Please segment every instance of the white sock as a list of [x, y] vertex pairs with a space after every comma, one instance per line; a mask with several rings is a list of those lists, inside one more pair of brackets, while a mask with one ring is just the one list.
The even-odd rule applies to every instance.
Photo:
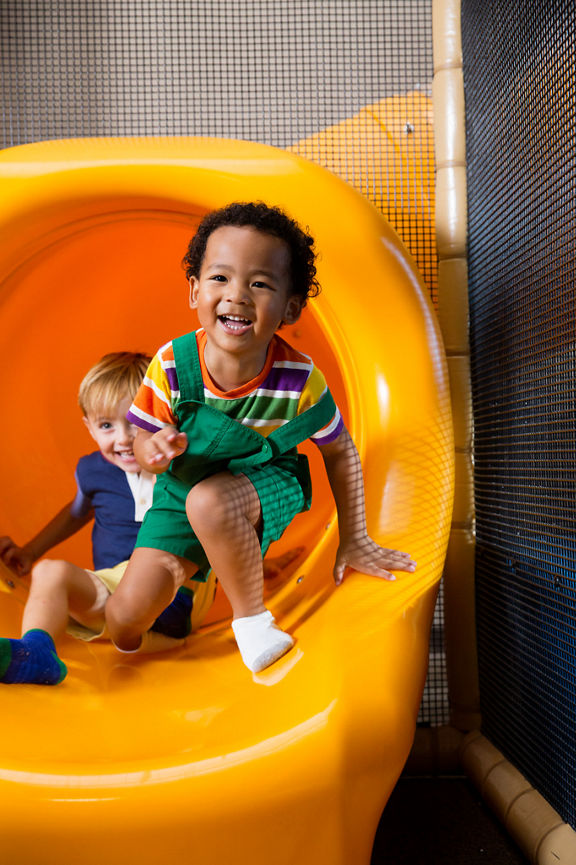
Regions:
[[272, 664], [289, 650], [294, 644], [294, 639], [275, 625], [275, 620], [270, 611], [266, 610], [264, 612], [251, 616], [234, 619], [231, 624], [244, 664], [253, 672], [259, 672]]

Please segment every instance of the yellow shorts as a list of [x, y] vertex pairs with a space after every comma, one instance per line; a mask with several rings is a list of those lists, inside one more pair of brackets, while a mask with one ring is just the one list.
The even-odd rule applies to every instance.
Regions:
[[[70, 617], [66, 632], [76, 638], [88, 641], [100, 638], [108, 638], [107, 631], [104, 621], [104, 610], [107, 599], [115, 591], [127, 568], [128, 561], [124, 561], [111, 568], [101, 569], [97, 571], [85, 570], [93, 581], [97, 594], [97, 598], [90, 612], [93, 616], [101, 612], [102, 626], [98, 631], [92, 627]], [[204, 619], [214, 600], [216, 588], [216, 579], [214, 574], [211, 570], [208, 578], [204, 583], [190, 578], [184, 585], [193, 592], [194, 597], [191, 618], [191, 627], [193, 632], [199, 627]]]

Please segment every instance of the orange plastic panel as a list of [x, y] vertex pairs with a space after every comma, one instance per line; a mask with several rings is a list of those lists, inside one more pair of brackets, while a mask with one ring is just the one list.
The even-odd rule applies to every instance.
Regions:
[[[145, 658], [120, 655], [108, 643], [87, 644], [67, 639], [60, 648], [70, 674], [60, 687], [0, 686], [2, 745], [0, 761], [0, 865], [56, 865], [77, 860], [86, 865], [156, 864], [168, 858], [173, 865], [221, 865], [225, 863], [362, 865], [368, 863], [377, 822], [410, 750], [427, 664], [429, 630], [447, 542], [453, 490], [452, 434], [444, 355], [434, 315], [410, 257], [390, 227], [360, 195], [326, 171], [294, 155], [248, 142], [200, 139], [84, 140], [30, 144], [0, 153], [0, 253], [3, 445], [0, 451], [0, 529], [22, 543], [72, 495], [75, 460], [92, 448], [75, 403], [78, 384], [85, 370], [105, 352], [123, 349], [153, 351], [166, 340], [195, 327], [180, 261], [201, 214], [233, 200], [262, 200], [282, 206], [316, 236], [322, 292], [285, 337], [315, 357], [327, 376], [361, 454], [364, 467], [369, 531], [380, 543], [410, 551], [419, 568], [391, 583], [352, 573], [337, 591], [330, 577], [338, 539], [333, 504], [318, 456], [311, 452], [316, 496], [311, 513], [297, 517], [275, 551], [302, 544], [306, 550], [293, 574], [270, 583], [267, 602], [280, 622], [298, 638], [296, 648], [266, 672], [253, 676], [244, 667], [234, 643], [224, 602], [218, 601], [208, 624], [175, 654]], [[0, 575], [0, 634], [17, 637], [25, 591], [4, 568]], [[57, 553], [89, 566], [89, 538], [87, 532], [62, 546]]]
[[433, 196], [435, 163], [434, 159], [433, 110], [431, 98], [420, 92], [415, 91], [402, 95], [394, 95], [362, 108], [358, 113], [293, 144], [290, 150], [319, 164], [345, 179], [356, 189], [382, 208], [391, 224], [404, 240], [418, 264], [431, 277], [435, 217]]

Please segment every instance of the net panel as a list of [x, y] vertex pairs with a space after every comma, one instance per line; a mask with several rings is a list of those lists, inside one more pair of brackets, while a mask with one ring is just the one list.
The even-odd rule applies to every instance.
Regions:
[[530, 3], [525, 0], [463, 0], [463, 21], [469, 205], [471, 336], [475, 430], [475, 478], [477, 521], [477, 604], [481, 701], [484, 731], [568, 822], [576, 826], [576, 572], [575, 568], [576, 526], [575, 279], [574, 153], [576, 8], [571, 0]]
[[[433, 169], [430, 94], [432, 73], [431, 0], [292, 0], [287, 4], [268, 0], [3, 0], [0, 6], [3, 147], [52, 138], [104, 136], [201, 135], [251, 140], [286, 148], [328, 129], [321, 162], [361, 190], [392, 222], [417, 261], [431, 293], [436, 291], [436, 262], [433, 228]], [[370, 105], [370, 121], [359, 128], [346, 124]]]

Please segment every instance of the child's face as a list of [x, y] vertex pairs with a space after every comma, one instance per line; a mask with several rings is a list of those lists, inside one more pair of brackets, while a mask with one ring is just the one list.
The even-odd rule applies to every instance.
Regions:
[[139, 472], [141, 468], [134, 457], [133, 446], [136, 431], [135, 427], [126, 420], [126, 415], [131, 404], [131, 399], [127, 396], [115, 406], [105, 412], [98, 412], [90, 413], [83, 419], [91, 435], [96, 442], [104, 458], [126, 472]]
[[292, 292], [290, 272], [290, 249], [283, 240], [248, 227], [225, 226], [215, 230], [209, 237], [199, 277], [191, 280], [191, 307], [197, 309], [200, 323], [205, 329], [210, 344], [220, 350], [236, 354], [266, 351], [272, 337], [282, 322], [293, 323], [299, 318], [302, 300]]

